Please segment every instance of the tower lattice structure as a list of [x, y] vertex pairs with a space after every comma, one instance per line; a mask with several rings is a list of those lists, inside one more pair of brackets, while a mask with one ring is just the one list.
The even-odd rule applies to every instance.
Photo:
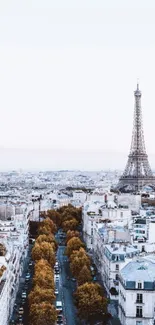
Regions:
[[141, 189], [145, 185], [155, 187], [155, 177], [154, 177], [149, 164], [147, 153], [146, 153], [144, 137], [142, 119], [141, 98], [142, 94], [139, 88], [139, 84], [137, 84], [137, 88], [134, 92], [135, 102], [134, 113], [134, 117], [132, 137], [130, 152], [129, 154], [127, 163], [123, 174], [120, 179], [117, 187], [123, 192], [129, 191], [136, 191]]

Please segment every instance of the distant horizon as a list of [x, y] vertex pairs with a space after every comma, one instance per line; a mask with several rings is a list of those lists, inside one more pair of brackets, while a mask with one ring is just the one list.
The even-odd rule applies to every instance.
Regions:
[[[46, 148], [18, 148], [0, 147], [0, 171], [24, 170], [27, 171], [35, 170], [38, 171], [45, 170], [58, 171], [62, 170], [83, 171], [99, 171], [106, 170], [123, 171], [126, 165], [129, 152], [128, 153], [109, 151], [99, 150], [67, 149], [53, 148], [54, 149]], [[150, 164], [152, 170], [155, 170], [155, 154], [149, 154], [148, 157]]]

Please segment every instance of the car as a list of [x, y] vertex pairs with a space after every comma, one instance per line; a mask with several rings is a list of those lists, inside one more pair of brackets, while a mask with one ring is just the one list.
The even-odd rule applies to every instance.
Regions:
[[54, 269], [58, 268], [59, 266], [58, 262], [56, 260], [55, 266], [54, 264]]
[[18, 310], [18, 314], [21, 315], [25, 314], [24, 313], [24, 308], [22, 307], [21, 306]]
[[62, 312], [62, 301], [56, 301], [56, 310], [60, 312], [61, 310]]
[[56, 274], [59, 274], [60, 273], [58, 268], [54, 270], [55, 275]]
[[56, 282], [59, 281], [59, 274], [55, 274], [54, 277], [54, 279]]
[[18, 321], [19, 323], [23, 322], [23, 315], [19, 315], [21, 316], [18, 316]]
[[57, 288], [55, 290], [55, 295], [58, 295], [59, 292]]
[[71, 278], [72, 281], [75, 282], [76, 282], [76, 279], [75, 278]]
[[33, 266], [33, 262], [31, 262], [33, 261], [29, 262], [29, 267], [32, 267]]
[[26, 298], [22, 298], [21, 303], [23, 306], [26, 302]]
[[26, 291], [23, 291], [21, 296], [22, 298], [26, 298], [27, 296], [27, 295]]
[[26, 280], [29, 280], [31, 276], [30, 277], [30, 273], [27, 273], [25, 277]]

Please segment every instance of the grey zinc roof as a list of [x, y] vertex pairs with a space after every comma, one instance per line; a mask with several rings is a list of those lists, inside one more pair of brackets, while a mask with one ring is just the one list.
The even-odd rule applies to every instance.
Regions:
[[144, 258], [142, 259], [141, 259], [129, 262], [121, 271], [121, 277], [126, 281], [137, 281], [154, 282], [155, 280], [155, 261], [151, 260], [151, 261]]

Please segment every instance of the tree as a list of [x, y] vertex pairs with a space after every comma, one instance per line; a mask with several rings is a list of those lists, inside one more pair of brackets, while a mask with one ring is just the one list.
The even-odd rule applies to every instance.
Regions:
[[89, 262], [89, 266], [90, 264], [90, 258], [87, 254], [85, 249], [82, 247], [80, 247], [79, 250], [74, 250], [70, 256], [70, 261], [71, 263], [74, 259], [75, 258], [77, 257], [83, 259], [81, 258], [87, 257], [87, 258]]
[[30, 293], [28, 297], [29, 301], [29, 305], [31, 306], [33, 304], [37, 304], [45, 302], [53, 303], [55, 299], [54, 290], [50, 289], [48, 289], [40, 288], [37, 284]]
[[76, 305], [78, 309], [78, 313], [80, 318], [90, 322], [91, 324], [91, 319], [94, 317], [98, 317], [106, 313], [107, 311], [107, 299], [99, 294], [99, 289], [97, 285], [93, 283], [86, 283], [80, 286], [79, 286], [75, 294], [76, 304]]
[[81, 268], [81, 269], [79, 273], [77, 278], [78, 282], [78, 286], [82, 285], [87, 282], [90, 282], [92, 279], [91, 273], [89, 268], [85, 265]]
[[78, 231], [70, 230], [69, 231], [68, 229], [66, 238], [66, 242], [67, 244], [69, 240], [74, 237], [79, 237], [80, 235]]
[[53, 245], [51, 246], [54, 247], [54, 250], [56, 250], [58, 245], [57, 244], [56, 239], [55, 241], [55, 236], [52, 234], [47, 235], [43, 234], [44, 235], [39, 235], [37, 239], [36, 238], [36, 243], [41, 244], [39, 243], [45, 242], [47, 242]]
[[56, 211], [60, 213], [62, 217], [62, 221], [72, 220], [70, 219], [75, 218], [78, 222], [79, 224], [82, 220], [82, 210], [81, 208], [77, 208], [73, 206], [70, 204], [67, 205], [69, 206], [64, 206], [58, 209], [58, 210]]
[[85, 246], [82, 242], [78, 237], [74, 237], [70, 239], [67, 244], [66, 250], [66, 254], [69, 258], [70, 256], [74, 250], [79, 250], [80, 248]]
[[49, 226], [45, 226], [41, 225], [40, 226], [38, 230], [38, 235], [50, 235], [51, 233], [51, 228]]
[[54, 277], [54, 274], [49, 263], [46, 261], [48, 260], [46, 260], [42, 258], [43, 259], [38, 260], [35, 264], [34, 271], [34, 273], [39, 272], [44, 269], [44, 270], [52, 272], [52, 273]]
[[72, 218], [72, 219], [64, 221], [62, 224], [62, 227], [65, 232], [67, 232], [69, 230], [75, 230], [76, 229], [78, 225], [78, 221], [74, 218]]
[[0, 244], [0, 256], [5, 256], [6, 254], [6, 248], [1, 242]]
[[48, 261], [49, 264], [53, 267], [54, 267], [55, 261], [55, 254], [51, 244], [47, 242], [43, 242], [39, 244], [37, 243], [36, 242], [32, 250], [32, 259], [35, 261], [42, 259], [42, 258]]
[[79, 273], [84, 266], [86, 266], [89, 270], [90, 268], [90, 259], [83, 248], [80, 248], [79, 251], [73, 251], [73, 252], [70, 257], [70, 268], [72, 273], [74, 277], [78, 278]]
[[47, 217], [46, 219], [41, 222], [39, 229], [38, 234], [48, 234], [46, 233], [41, 232], [42, 227], [44, 230], [45, 228], [49, 230], [50, 228], [50, 233], [54, 233], [53, 234], [55, 233], [57, 228], [56, 227], [56, 226], [52, 220], [49, 220], [51, 219]]
[[46, 269], [42, 269], [42, 270], [38, 272], [38, 270], [35, 274], [33, 278], [33, 285], [35, 286], [39, 286], [40, 288], [47, 289], [54, 289], [54, 277], [52, 273], [52, 271], [47, 271]]
[[61, 214], [58, 212], [54, 210], [48, 210], [47, 213], [48, 219], [49, 217], [51, 221], [52, 220], [57, 226], [58, 227], [60, 227], [62, 219]]
[[36, 304], [32, 304], [30, 308], [30, 324], [33, 325], [54, 325], [56, 321], [57, 317], [57, 314], [55, 306], [47, 302], [42, 302], [44, 303]]

